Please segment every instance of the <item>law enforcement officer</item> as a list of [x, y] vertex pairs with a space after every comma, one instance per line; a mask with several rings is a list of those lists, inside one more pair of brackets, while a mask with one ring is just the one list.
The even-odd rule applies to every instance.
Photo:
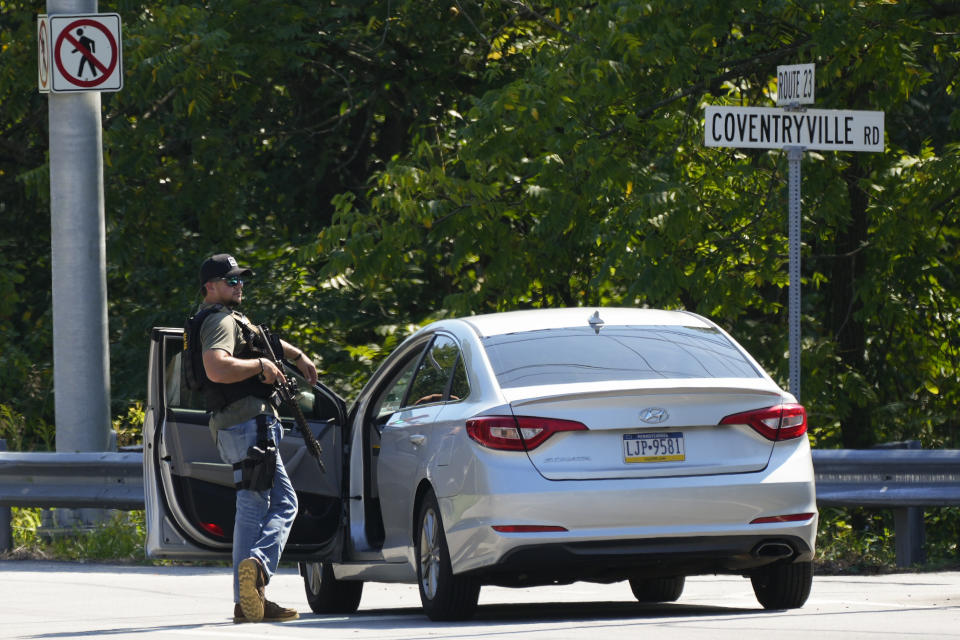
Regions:
[[[200, 272], [203, 300], [196, 313], [207, 311], [200, 329], [200, 345], [206, 381], [202, 387], [208, 407], [212, 412], [210, 424], [222, 460], [234, 466], [234, 478], [237, 483], [235, 524], [233, 538], [234, 622], [283, 621], [299, 618], [297, 611], [279, 606], [265, 598], [265, 588], [274, 574], [297, 512], [296, 494], [276, 448], [283, 434], [277, 411], [271, 401], [274, 381], [285, 382], [284, 374], [265, 354], [256, 337], [255, 328], [237, 309], [242, 300], [245, 279], [254, 276], [249, 268], [241, 267], [230, 254], [216, 254], [203, 261]], [[300, 350], [281, 339], [282, 356], [295, 365], [312, 386], [317, 380], [316, 367]]]

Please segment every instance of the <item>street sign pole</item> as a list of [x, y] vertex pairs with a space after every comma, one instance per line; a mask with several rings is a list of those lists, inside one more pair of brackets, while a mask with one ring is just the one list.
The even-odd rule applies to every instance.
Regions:
[[799, 401], [801, 386], [801, 161], [805, 150], [864, 152], [884, 152], [884, 113], [876, 111], [830, 110], [807, 109], [804, 105], [813, 104], [815, 97], [815, 64], [778, 65], [777, 108], [761, 107], [705, 106], [704, 146], [786, 150], [788, 158], [789, 238], [789, 289], [788, 293], [789, 373], [790, 391]]
[[[48, 93], [53, 321], [54, 390], [56, 429], [56, 452], [104, 451], [108, 449], [111, 429], [107, 307], [101, 101], [100, 92]], [[88, 14], [97, 12], [97, 0], [47, 0], [47, 14]]]
[[790, 392], [799, 400], [801, 388], [801, 226], [801, 164], [803, 149], [799, 147], [792, 147], [787, 150], [788, 159], [789, 239], [789, 377]]
[[[801, 226], [802, 221], [801, 206], [802, 201], [801, 186], [802, 182], [801, 165], [804, 150], [802, 146], [787, 146], [788, 169], [789, 289], [788, 293], [789, 373], [789, 390], [800, 402], [801, 390], [801, 347], [802, 343], [801, 318], [801, 249], [802, 245]], [[777, 106], [787, 106], [787, 112], [797, 113], [802, 111], [800, 105], [813, 104], [815, 99], [815, 64], [800, 64], [796, 65], [780, 65], [777, 69]], [[845, 139], [847, 128], [843, 127]]]

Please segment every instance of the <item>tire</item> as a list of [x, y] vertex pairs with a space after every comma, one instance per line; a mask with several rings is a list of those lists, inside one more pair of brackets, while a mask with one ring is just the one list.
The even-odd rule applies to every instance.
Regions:
[[685, 576], [666, 577], [643, 579], [630, 579], [629, 583], [632, 591], [639, 603], [675, 602], [681, 596], [685, 583]]
[[326, 563], [301, 563], [301, 573], [303, 577], [307, 600], [312, 611], [319, 614], [344, 613], [353, 613], [358, 609], [362, 594], [363, 586], [363, 581], [349, 581], [336, 579], [331, 566]]
[[759, 568], [751, 573], [751, 580], [756, 597], [760, 604], [766, 609], [786, 609], [799, 608], [806, 602], [811, 590], [813, 575], [813, 562], [800, 562], [789, 564], [774, 564]]
[[415, 555], [417, 560], [417, 579], [422, 606], [427, 616], [434, 621], [453, 621], [470, 619], [476, 610], [481, 585], [474, 579], [453, 574], [449, 553], [437, 500], [433, 492], [429, 490], [423, 498], [417, 518]]

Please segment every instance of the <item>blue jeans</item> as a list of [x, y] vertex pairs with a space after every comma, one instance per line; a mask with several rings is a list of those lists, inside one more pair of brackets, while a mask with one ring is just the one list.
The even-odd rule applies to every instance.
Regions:
[[[237, 568], [242, 560], [253, 556], [259, 560], [267, 573], [267, 580], [275, 574], [280, 558], [298, 509], [296, 494], [279, 455], [272, 488], [264, 491], [236, 490], [236, 514], [233, 538], [233, 583], [234, 601], [239, 602], [239, 592]], [[217, 431], [217, 447], [223, 461], [231, 465], [245, 458], [248, 448], [256, 443], [257, 437], [256, 418], [245, 422]], [[267, 416], [268, 435], [278, 447], [283, 434], [282, 425], [274, 416]]]

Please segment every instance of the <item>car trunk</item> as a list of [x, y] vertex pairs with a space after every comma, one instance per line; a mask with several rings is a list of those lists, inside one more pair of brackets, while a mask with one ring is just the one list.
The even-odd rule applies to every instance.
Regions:
[[508, 390], [514, 415], [577, 421], [586, 425], [587, 430], [556, 433], [535, 449], [528, 451], [530, 460], [543, 477], [552, 480], [582, 480], [616, 478], [647, 478], [673, 476], [695, 476], [755, 472], [766, 468], [774, 444], [746, 425], [719, 424], [724, 417], [740, 412], [777, 405], [782, 401], [780, 391], [760, 380], [686, 381], [683, 387], [657, 388], [649, 383], [619, 383], [617, 389], [584, 390], [580, 384], [575, 392], [563, 393], [562, 385]]

